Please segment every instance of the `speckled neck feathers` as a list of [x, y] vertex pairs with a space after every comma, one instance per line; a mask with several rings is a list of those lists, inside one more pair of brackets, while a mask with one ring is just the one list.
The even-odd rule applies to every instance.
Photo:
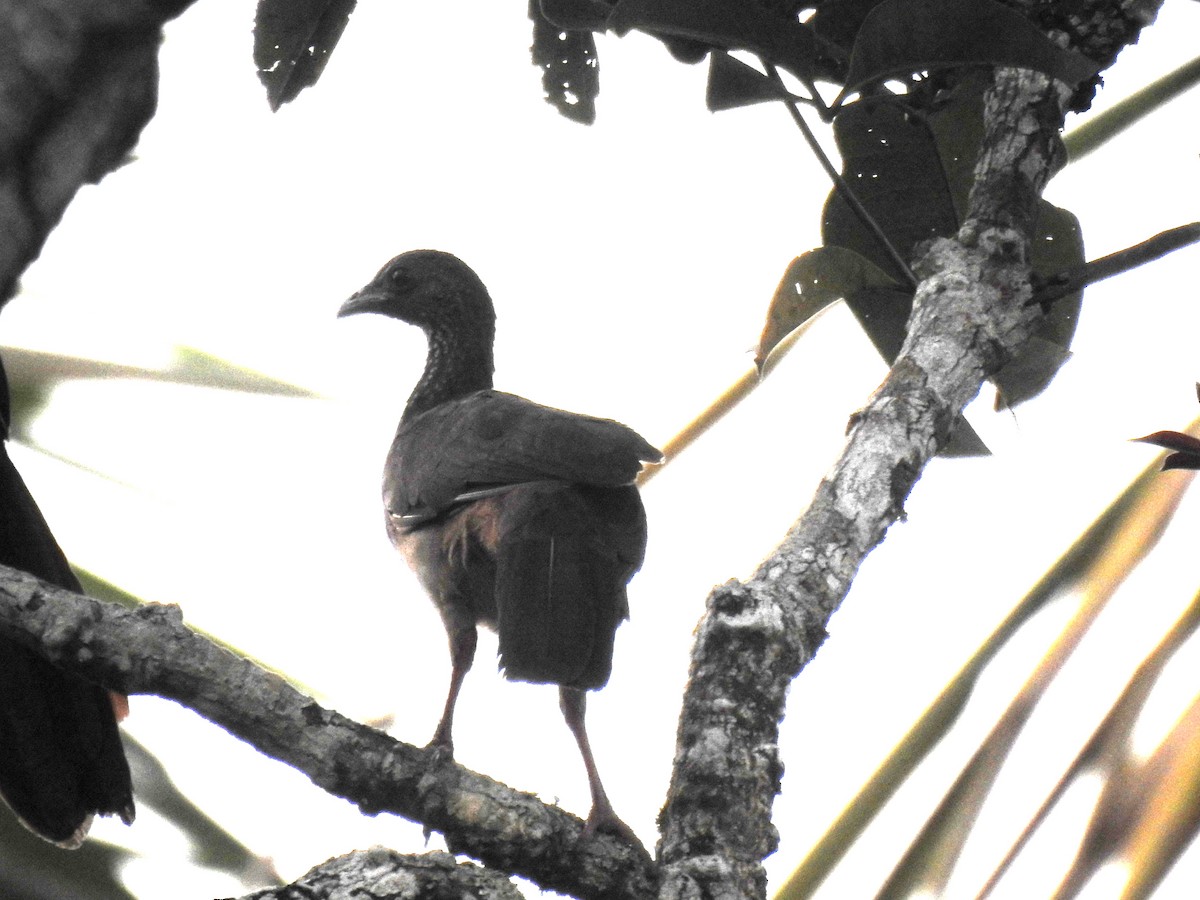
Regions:
[[493, 368], [494, 316], [489, 301], [486, 313], [479, 309], [466, 311], [448, 304], [446, 316], [424, 327], [428, 340], [428, 354], [423, 375], [411, 394], [402, 417], [402, 422], [445, 402], [493, 387]]

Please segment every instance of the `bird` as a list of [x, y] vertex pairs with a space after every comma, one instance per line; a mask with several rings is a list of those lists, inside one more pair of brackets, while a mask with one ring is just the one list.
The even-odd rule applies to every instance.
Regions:
[[[69, 850], [83, 844], [94, 816], [115, 814], [130, 825], [135, 815], [130, 772], [118, 730], [117, 719], [127, 709], [124, 697], [57, 667], [32, 650], [4, 638], [0, 644], [0, 794], [27, 829]], [[0, 562], [68, 590], [82, 593], [82, 587], [7, 451], [10, 411], [7, 381], [0, 363]]]
[[494, 305], [481, 278], [457, 256], [438, 250], [412, 250], [396, 256], [339, 308], [338, 317], [374, 312], [422, 328], [429, 344], [423, 373], [410, 395], [385, 461], [382, 492], [387, 533], [437, 607], [447, 634], [451, 663], [450, 681], [442, 716], [428, 746], [444, 757], [453, 757], [453, 719], [456, 700], [475, 655], [478, 625], [496, 629], [500, 667], [506, 679], [558, 685], [560, 711], [576, 742], [588, 779], [592, 805], [581, 837], [610, 832], [645, 852], [633, 831], [616, 814], [604, 790], [585, 728], [586, 692], [604, 687], [610, 677], [616, 629], [628, 616], [627, 584], [643, 563], [647, 539], [646, 515], [635, 481], [644, 464], [662, 461], [662, 454], [634, 430], [618, 422], [557, 409], [493, 389]]

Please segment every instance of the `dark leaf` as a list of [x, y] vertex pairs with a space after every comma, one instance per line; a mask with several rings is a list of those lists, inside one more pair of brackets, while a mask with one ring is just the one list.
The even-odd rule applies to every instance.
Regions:
[[1179, 469], [1192, 470], [1200, 469], [1200, 455], [1188, 453], [1176, 453], [1168, 456], [1164, 461], [1162, 465], [1162, 471], [1175, 470]]
[[817, 43], [810, 29], [795, 19], [771, 13], [755, 4], [737, 0], [619, 0], [609, 18], [608, 27], [621, 36], [635, 28], [652, 34], [687, 38], [719, 48], [748, 50], [807, 80], [814, 71], [818, 56]]
[[[1082, 303], [1083, 291], [1076, 291], [1055, 302], [1037, 325], [1032, 338], [992, 379], [997, 389], [997, 406], [1015, 406], [1041, 393], [1070, 355], [1069, 348], [1074, 335]], [[1081, 266], [1085, 260], [1081, 229], [1075, 215], [1042, 199], [1039, 203], [1039, 213], [1035, 235], [1030, 248], [1030, 261], [1036, 273], [1047, 276]]]
[[[591, 31], [604, 31], [611, 6], [601, 0], [541, 0], [536, 4], [543, 20], [562, 30]], [[534, 18], [532, 4], [529, 17]]]
[[[953, 234], [966, 210], [982, 135], [982, 97], [989, 80], [983, 75], [966, 77], [947, 94], [932, 113], [922, 118], [909, 114], [893, 100], [859, 102], [843, 109], [835, 119], [835, 133], [844, 163], [843, 175], [901, 255], [912, 258], [920, 241]], [[1054, 305], [1022, 352], [994, 377], [999, 400], [1011, 407], [1041, 393], [1067, 358], [1083, 296], [1079, 292]], [[1055, 274], [1083, 263], [1083, 246], [1078, 221], [1069, 213], [1042, 200], [1035, 239], [1031, 247], [1031, 261], [1038, 274]], [[904, 339], [910, 300], [862, 292], [846, 300], [882, 354], [891, 362]], [[825, 208], [824, 242], [851, 248], [898, 278], [897, 270], [878, 243], [841, 199], [832, 192]]]
[[964, 74], [928, 115], [927, 119], [952, 202], [959, 222], [965, 217], [970, 193], [974, 180], [974, 171], [983, 137], [983, 96], [991, 84], [990, 71], [977, 71]]
[[893, 288], [865, 287], [852, 293], [846, 300], [848, 306], [882, 357], [890, 364], [896, 360], [906, 336], [907, 323], [912, 307], [913, 294], [901, 287]]
[[269, 103], [273, 111], [295, 98], [303, 89], [316, 84], [356, 5], [356, 0], [259, 0], [254, 27], [254, 57], [260, 80], [267, 89]]
[[542, 70], [542, 82], [546, 100], [554, 106], [561, 115], [580, 124], [592, 124], [596, 118], [595, 100], [599, 93], [598, 60], [594, 38], [590, 31], [566, 31], [544, 17], [538, 0], [530, 0], [528, 14], [533, 23], [533, 44], [531, 48], [533, 64]]
[[825, 0], [817, 9], [809, 20], [809, 24], [817, 35], [837, 45], [849, 55], [852, 50], [860, 29], [868, 14], [884, 0]]
[[[1133, 440], [1158, 446], [1167, 449], [1177, 451], [1166, 458], [1162, 466], [1162, 470], [1181, 469], [1200, 469], [1200, 440], [1188, 434], [1171, 431], [1161, 431]], [[1197, 397], [1200, 401], [1200, 382], [1196, 386]]]
[[[915, 257], [917, 244], [938, 236], [949, 236], [957, 230], [959, 220], [928, 120], [910, 115], [894, 102], [859, 102], [843, 109], [834, 121], [834, 133], [843, 162], [843, 177], [899, 253], [909, 259]], [[905, 338], [912, 301], [912, 292], [901, 288], [867, 285], [850, 293], [845, 301], [877, 349], [889, 364], [896, 359]], [[824, 210], [822, 234], [826, 246], [838, 246], [857, 252], [899, 284], [903, 276], [880, 244], [835, 190], [830, 193]], [[986, 455], [987, 448], [965, 420], [959, 420], [944, 456]]]
[[1094, 76], [1101, 67], [1082, 55], [1057, 47], [1038, 27], [1013, 10], [993, 0], [885, 0], [870, 11], [858, 32], [843, 93], [849, 93], [871, 81], [949, 66], [980, 65], [1002, 65], [1036, 70], [1074, 85]]
[[713, 48], [709, 44], [691, 39], [682, 37], [669, 36], [659, 36], [673, 58], [682, 63], [690, 65], [698, 63], [704, 59]]
[[1137, 442], [1147, 443], [1167, 449], [1200, 455], [1200, 440], [1189, 435], [1171, 431], [1161, 431], [1133, 440]]
[[734, 58], [724, 51], [716, 51], [711, 54], [706, 95], [706, 107], [713, 112], [721, 111], [768, 101], [784, 99], [789, 95], [776, 82], [754, 68]]
[[851, 250], [835, 246], [827, 246], [810, 251], [796, 258], [790, 263], [773, 296], [754, 361], [760, 370], [771, 351], [785, 336], [808, 321], [831, 304], [866, 288], [898, 288], [896, 282], [871, 262]]
[[[898, 104], [890, 102], [859, 102], [843, 109], [834, 121], [834, 134], [843, 162], [842, 176], [901, 256], [911, 259], [917, 243], [939, 236], [949, 236], [957, 230], [958, 219], [933, 136], [926, 121], [906, 113]], [[836, 191], [831, 191], [823, 212], [823, 240], [826, 245], [835, 245], [856, 251], [900, 282], [904, 277], [880, 244]]]

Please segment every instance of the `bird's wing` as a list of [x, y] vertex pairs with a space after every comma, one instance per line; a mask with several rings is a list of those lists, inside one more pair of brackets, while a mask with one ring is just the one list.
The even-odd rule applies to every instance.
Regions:
[[643, 463], [661, 460], [661, 453], [628, 427], [614, 421], [586, 416], [540, 405], [515, 395], [487, 390], [436, 407], [402, 424], [391, 447], [385, 471], [385, 503], [390, 514], [403, 514], [416, 510], [442, 510], [455, 502], [455, 498], [468, 491], [529, 482], [552, 480], [596, 486], [616, 486], [633, 483]]

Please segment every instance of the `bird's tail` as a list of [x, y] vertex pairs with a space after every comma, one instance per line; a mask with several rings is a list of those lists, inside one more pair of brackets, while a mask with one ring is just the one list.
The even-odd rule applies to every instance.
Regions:
[[631, 565], [626, 550], [629, 527], [641, 528], [644, 543], [644, 518], [635, 489], [598, 489], [559, 484], [516, 489], [505, 504], [500, 528], [496, 582], [500, 664], [509, 679], [590, 689], [604, 686], [610, 674], [616, 628], [628, 615], [626, 583], [638, 565]]

